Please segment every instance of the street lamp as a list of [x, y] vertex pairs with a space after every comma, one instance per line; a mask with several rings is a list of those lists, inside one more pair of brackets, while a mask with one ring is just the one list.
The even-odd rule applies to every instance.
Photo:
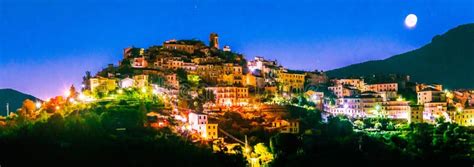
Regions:
[[36, 106], [36, 110], [37, 109], [41, 108], [42, 103], [38, 101], [37, 101], [35, 105]]

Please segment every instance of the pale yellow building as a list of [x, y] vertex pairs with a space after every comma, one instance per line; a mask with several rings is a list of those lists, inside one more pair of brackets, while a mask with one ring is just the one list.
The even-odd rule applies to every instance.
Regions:
[[452, 121], [462, 126], [474, 126], [474, 108], [466, 108], [464, 109], [460, 109], [460, 111], [456, 111], [452, 117]]
[[279, 129], [280, 134], [281, 133], [285, 133], [298, 134], [299, 132], [299, 121], [293, 121], [281, 120], [277, 120], [272, 122], [272, 128]]
[[101, 90], [111, 91], [116, 89], [117, 88], [117, 84], [115, 79], [111, 79], [102, 77], [97, 77], [89, 79], [91, 92], [92, 91]]
[[206, 123], [206, 128], [205, 133], [204, 131], [202, 135], [206, 137], [204, 138], [211, 139], [217, 139], [218, 137], [218, 124], [212, 124], [208, 123], [207, 125]]
[[141, 74], [143, 75], [137, 75], [133, 76], [134, 84], [135, 87], [140, 88], [148, 86], [149, 82], [148, 83], [149, 79], [149, 76], [147, 75]]
[[301, 92], [304, 90], [305, 74], [301, 74], [285, 72], [284, 73], [283, 71], [278, 74], [278, 79], [276, 80], [280, 83], [280, 87], [279, 89], [284, 92]]
[[218, 106], [228, 106], [226, 107], [235, 106], [243, 106], [247, 105], [249, 101], [249, 97], [248, 88], [244, 87], [222, 86], [224, 87], [209, 87], [205, 89], [213, 92], [215, 96], [216, 104]]

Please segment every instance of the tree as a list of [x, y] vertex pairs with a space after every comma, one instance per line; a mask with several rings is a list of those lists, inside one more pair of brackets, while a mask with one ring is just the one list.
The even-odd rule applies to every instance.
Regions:
[[269, 164], [272, 160], [273, 162], [273, 155], [268, 148], [269, 147], [266, 147], [264, 143], [259, 143], [254, 146], [254, 151], [258, 156], [259, 160], [264, 164]]
[[378, 130], [382, 129], [382, 123], [378, 122], [376, 122], [374, 126], [375, 129], [380, 129]]
[[24, 100], [23, 104], [20, 110], [19, 111], [19, 116], [23, 118], [30, 119], [34, 119], [36, 116], [35, 112], [36, 108], [36, 106], [34, 102], [31, 100], [27, 99], [25, 100]]
[[364, 129], [365, 125], [363, 121], [359, 120], [357, 120], [354, 122], [354, 126], [361, 130]]

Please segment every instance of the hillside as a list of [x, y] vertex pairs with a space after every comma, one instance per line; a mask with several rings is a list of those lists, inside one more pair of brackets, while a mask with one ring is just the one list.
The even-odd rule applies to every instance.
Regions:
[[327, 76], [332, 77], [365, 76], [375, 74], [406, 74], [411, 76], [412, 81], [431, 83], [441, 83], [447, 88], [474, 88], [474, 74], [471, 73], [474, 71], [474, 24], [462, 25], [450, 30], [444, 34], [435, 36], [430, 43], [418, 49], [405, 53], [393, 56], [384, 60], [370, 61], [358, 64], [348, 66], [338, 69], [327, 71]]
[[9, 107], [11, 112], [14, 111], [22, 106], [22, 104], [25, 99], [29, 99], [34, 101], [38, 99], [36, 97], [26, 94], [20, 92], [12, 89], [0, 89], [0, 115], [4, 116], [5, 114], [6, 116], [6, 103], [9, 103]]

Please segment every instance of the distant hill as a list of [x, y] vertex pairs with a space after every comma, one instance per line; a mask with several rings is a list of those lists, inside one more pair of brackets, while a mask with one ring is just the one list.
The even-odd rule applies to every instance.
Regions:
[[356, 64], [333, 70], [327, 72], [328, 77], [366, 76], [376, 74], [406, 74], [411, 76], [412, 81], [431, 83], [438, 83], [442, 84], [447, 88], [474, 88], [474, 24], [465, 24], [450, 30], [442, 35], [436, 35], [430, 43], [418, 49], [405, 53], [393, 56], [384, 60], [369, 61], [364, 63]]
[[25, 99], [29, 99], [35, 101], [39, 99], [31, 95], [25, 94], [15, 90], [11, 89], [0, 89], [0, 115], [5, 116], [6, 114], [6, 103], [9, 103], [9, 108], [11, 113], [12, 112], [21, 107], [23, 102]]

